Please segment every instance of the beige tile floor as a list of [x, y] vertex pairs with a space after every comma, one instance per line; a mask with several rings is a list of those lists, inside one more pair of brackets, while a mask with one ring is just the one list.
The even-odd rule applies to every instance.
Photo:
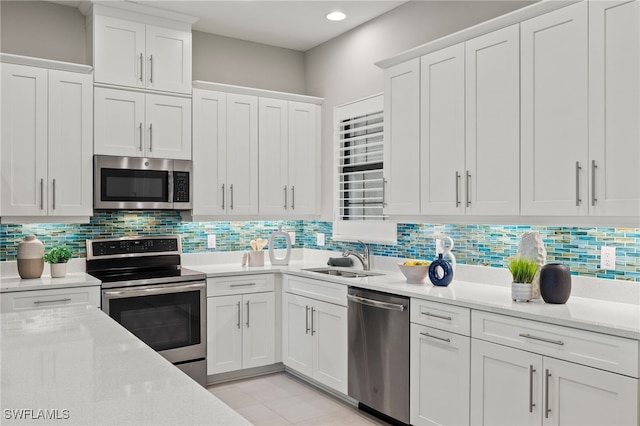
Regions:
[[216, 385], [209, 386], [208, 390], [231, 407], [256, 426], [313, 425], [385, 426], [387, 423], [374, 418], [352, 406], [300, 380], [289, 374], [283, 372]]

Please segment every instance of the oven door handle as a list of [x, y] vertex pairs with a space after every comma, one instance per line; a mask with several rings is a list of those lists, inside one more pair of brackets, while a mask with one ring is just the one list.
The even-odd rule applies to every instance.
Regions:
[[105, 299], [114, 299], [134, 297], [148, 295], [172, 293], [179, 289], [180, 292], [193, 290], [197, 290], [206, 288], [206, 282], [199, 282], [192, 284], [185, 284], [179, 283], [168, 285], [162, 285], [139, 287], [140, 288], [130, 287], [123, 290], [103, 290], [103, 295]]

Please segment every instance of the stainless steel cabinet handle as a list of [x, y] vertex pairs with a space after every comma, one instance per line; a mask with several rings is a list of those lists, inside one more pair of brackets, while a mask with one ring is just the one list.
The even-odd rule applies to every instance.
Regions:
[[441, 319], [452, 321], [452, 317], [448, 316], [443, 316], [436, 314], [435, 314], [428, 312], [422, 312], [421, 315], [428, 316]]
[[139, 56], [139, 68], [140, 66], [139, 73], [139, 81], [142, 82], [143, 82], [143, 53], [140, 53]]
[[247, 316], [247, 320], [246, 325], [248, 329], [250, 326], [250, 302], [248, 301], [246, 302]]
[[64, 299], [48, 300], [37, 300], [33, 302], [33, 303], [37, 305], [41, 304], [52, 303], [67, 302], [73, 300], [70, 298], [62, 298]]
[[591, 195], [592, 201], [590, 205], [595, 206], [597, 201], [596, 194], [596, 180], [595, 175], [597, 166], [595, 160], [592, 160], [591, 167]]
[[420, 335], [434, 339], [443, 341], [449, 343], [451, 342], [450, 338], [444, 338], [436, 336], [430, 334], [425, 332], [421, 332]]
[[305, 334], [309, 334], [310, 330], [309, 323], [309, 307], [310, 306], [306, 305], [305, 318], [306, 322], [305, 327], [306, 329]]
[[314, 312], [315, 310], [312, 306], [311, 309], [311, 335], [313, 336], [316, 332], [316, 330], [314, 328]]
[[386, 186], [388, 182], [386, 178], [383, 178], [382, 181], [382, 206], [385, 207], [386, 207], [387, 203], [386, 202]]
[[45, 179], [41, 178], [40, 187], [40, 207], [42, 211], [44, 208], [43, 199], [44, 195], [43, 190], [44, 192], [44, 180]]
[[471, 179], [471, 175], [468, 170], [467, 172], [466, 170], [466, 205], [468, 208], [471, 204], [470, 193], [470, 187], [471, 187], [470, 183]]
[[295, 210], [295, 186], [292, 186], [291, 189], [291, 199], [292, 197], [291, 208], [293, 210]]
[[238, 287], [253, 286], [257, 284], [254, 282], [250, 283], [234, 284], [229, 285], [231, 286], [229, 287]]
[[222, 205], [221, 207], [223, 211], [225, 208], [225, 184], [222, 184]]
[[234, 206], [234, 187], [232, 183], [230, 186], [230, 209], [233, 210]]
[[149, 124], [149, 152], [153, 151], [152, 150], [153, 140], [153, 131], [152, 124]]
[[287, 185], [285, 185], [284, 188], [284, 209], [286, 210], [288, 207], [288, 196]]
[[347, 296], [348, 300], [357, 303], [370, 306], [375, 307], [391, 310], [404, 311], [406, 308], [406, 306], [401, 304], [396, 304], [385, 302], [375, 300], [356, 296], [349, 294]]
[[55, 211], [56, 205], [56, 181], [54, 178], [52, 181], [52, 207]]
[[455, 176], [455, 186], [456, 192], [455, 199], [456, 207], [459, 207], [461, 203], [460, 198], [459, 189], [460, 191], [460, 175], [458, 171], [456, 171]]
[[559, 345], [564, 345], [564, 342], [560, 340], [553, 340], [541, 337], [539, 337], [524, 333], [522, 333], [518, 336], [525, 338], [542, 341], [545, 342], [554, 344]]
[[151, 54], [149, 58], [150, 65], [149, 80], [150, 83], [153, 83], [153, 55]]
[[576, 177], [576, 206], [580, 206], [581, 201], [582, 201], [580, 197], [580, 175], [581, 167], [579, 161], [576, 161], [576, 171], [575, 169]]
[[237, 318], [237, 328], [240, 329], [241, 327], [241, 302], [237, 302], [237, 311], [238, 309]]
[[533, 373], [536, 372], [533, 365], [530, 365], [529, 373], [530, 379], [529, 400], [530, 413], [533, 413], [533, 408], [535, 407], [535, 403], [533, 401]]
[[141, 121], [139, 124], [139, 151], [143, 152], [142, 151], [143, 147], [143, 125]]
[[545, 372], [545, 403], [546, 407], [545, 412], [545, 418], [548, 418], [551, 411], [550, 407], [549, 406], [549, 380], [551, 376], [551, 375], [548, 369], [546, 369]]

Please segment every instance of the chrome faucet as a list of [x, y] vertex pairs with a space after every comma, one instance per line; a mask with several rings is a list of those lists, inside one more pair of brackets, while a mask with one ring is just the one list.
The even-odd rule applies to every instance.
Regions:
[[342, 256], [345, 257], [352, 255], [358, 259], [362, 264], [363, 270], [367, 271], [370, 270], [370, 266], [369, 249], [367, 245], [362, 241], [358, 240], [359, 243], [363, 245], [364, 249], [362, 254], [349, 250], [343, 252]]

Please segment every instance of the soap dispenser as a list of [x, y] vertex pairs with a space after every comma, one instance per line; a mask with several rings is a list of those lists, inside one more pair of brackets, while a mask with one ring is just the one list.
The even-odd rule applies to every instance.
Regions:
[[[291, 251], [291, 240], [290, 236], [288, 232], [282, 231], [282, 226], [279, 226], [277, 231], [273, 233], [269, 236], [268, 247], [268, 252], [270, 260], [271, 265], [288, 265], [290, 257]], [[279, 237], [284, 238], [286, 247], [286, 252], [284, 257], [276, 257], [274, 249], [274, 240]]]

